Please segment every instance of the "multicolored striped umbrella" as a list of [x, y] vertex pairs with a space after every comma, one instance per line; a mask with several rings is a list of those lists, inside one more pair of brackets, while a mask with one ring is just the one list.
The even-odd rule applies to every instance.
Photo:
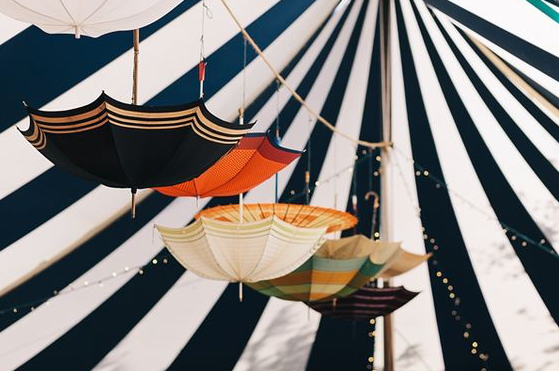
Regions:
[[265, 133], [248, 133], [233, 150], [228, 153], [202, 174], [194, 179], [172, 186], [154, 188], [159, 192], [169, 196], [178, 197], [205, 197], [230, 196], [244, 193], [260, 184], [284, 168], [301, 155], [300, 151], [291, 150], [280, 146]]
[[354, 320], [368, 320], [372, 318], [389, 314], [393, 312], [409, 302], [420, 293], [409, 291], [402, 286], [394, 287], [379, 288], [370, 283], [363, 287], [353, 294], [343, 298], [335, 299], [330, 301], [312, 302], [307, 303], [310, 307], [325, 316], [336, 318]]
[[393, 264], [400, 254], [401, 249], [399, 243], [389, 243], [372, 240], [362, 235], [358, 235], [336, 240], [329, 240], [307, 261], [293, 272], [278, 278], [249, 284], [250, 287], [266, 295], [294, 301], [325, 301], [350, 295]]

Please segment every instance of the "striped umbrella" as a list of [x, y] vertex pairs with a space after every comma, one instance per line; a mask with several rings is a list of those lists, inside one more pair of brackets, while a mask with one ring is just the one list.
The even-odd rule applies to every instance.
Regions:
[[202, 174], [194, 179], [172, 186], [154, 188], [159, 192], [169, 196], [178, 197], [203, 197], [230, 196], [244, 193], [260, 184], [282, 169], [300, 156], [302, 152], [284, 148], [279, 145], [265, 133], [249, 133], [239, 142], [237, 146]]
[[308, 302], [307, 304], [313, 309], [325, 316], [342, 319], [359, 320], [366, 320], [380, 316], [384, 316], [393, 312], [406, 304], [418, 295], [418, 292], [409, 291], [402, 286], [396, 287], [376, 287], [372, 284], [367, 284], [355, 293], [346, 297], [326, 302]]
[[[254, 220], [241, 222], [222, 220], [205, 216], [204, 214], [212, 214], [216, 210], [208, 209], [195, 222], [184, 228], [171, 228], [156, 226], [166, 246], [176, 259], [187, 269], [204, 278], [233, 282], [248, 283], [273, 279], [292, 272], [316, 252], [323, 242], [323, 236], [330, 228], [338, 228], [341, 224], [338, 219], [346, 214], [325, 208], [322, 212], [326, 214], [330, 210], [331, 218], [316, 219], [312, 226], [299, 226], [283, 220], [278, 214], [264, 215], [263, 213], [252, 215]], [[242, 301], [242, 285], [239, 285], [239, 297]], [[248, 210], [255, 205], [246, 205]]]
[[218, 220], [234, 222], [248, 222], [267, 218], [272, 215], [294, 226], [306, 228], [327, 227], [326, 233], [341, 231], [353, 227], [357, 222], [357, 218], [350, 214], [333, 209], [315, 206], [283, 203], [275, 204], [246, 204], [242, 206], [242, 212], [240, 212], [238, 204], [219, 206], [203, 210], [195, 218], [202, 216]]
[[284, 300], [303, 301], [324, 301], [349, 295], [356, 291], [395, 262], [401, 252], [400, 244], [374, 241], [362, 235], [358, 235], [335, 240], [330, 240], [324, 243], [320, 250], [293, 272], [281, 277], [249, 284], [250, 287], [268, 296], [274, 296]]
[[192, 103], [175, 106], [163, 107], [137, 106], [120, 102], [103, 93], [92, 104], [66, 111], [44, 111], [28, 108], [30, 119], [30, 128], [21, 132], [32, 145], [56, 166], [73, 175], [111, 187], [131, 189], [133, 196], [137, 189], [172, 185], [191, 179], [201, 174], [235, 146], [251, 128], [251, 124], [241, 126], [224, 121], [211, 114], [201, 100]]

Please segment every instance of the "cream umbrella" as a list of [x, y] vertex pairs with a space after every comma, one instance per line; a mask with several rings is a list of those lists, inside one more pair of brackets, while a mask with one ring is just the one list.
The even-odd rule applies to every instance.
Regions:
[[[170, 228], [157, 225], [156, 226], [166, 246], [176, 259], [187, 269], [204, 278], [233, 282], [239, 282], [239, 296], [242, 301], [242, 283], [250, 283], [277, 278], [285, 275], [296, 269], [313, 255], [324, 242], [323, 236], [332, 229], [336, 230], [346, 225], [351, 228], [351, 224], [343, 224], [339, 219], [355, 220], [351, 215], [334, 210], [320, 208], [321, 219], [315, 219], [311, 226], [301, 226], [303, 219], [297, 218], [297, 222], [284, 220], [286, 215], [284, 207], [278, 207], [283, 213], [245, 213], [251, 216], [251, 221], [231, 221], [226, 218], [218, 219], [220, 212], [229, 210], [219, 208], [204, 210], [195, 222], [183, 228]], [[305, 214], [305, 210], [317, 212], [316, 208], [292, 204], [293, 209]], [[246, 205], [250, 211], [251, 205]]]
[[82, 35], [93, 37], [98, 37], [111, 32], [138, 29], [155, 21], [166, 14], [179, 4], [183, 0], [39, 0], [0, 0], [0, 11], [10, 17], [20, 21], [33, 24], [49, 34], [74, 34], [77, 39]]

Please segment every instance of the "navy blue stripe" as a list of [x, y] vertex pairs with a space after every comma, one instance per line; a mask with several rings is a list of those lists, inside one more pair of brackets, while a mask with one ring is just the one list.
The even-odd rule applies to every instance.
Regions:
[[[25, 117], [27, 113], [22, 104], [23, 99], [34, 107], [40, 107], [54, 99], [132, 48], [132, 32], [114, 32], [95, 39], [86, 37], [76, 40], [73, 35], [49, 35], [34, 27], [29, 27], [0, 46], [0, 64], [3, 68], [0, 74], [3, 87], [0, 91], [0, 110], [2, 117], [0, 124], [0, 131], [6, 129]], [[141, 29], [141, 40], [145, 39], [195, 5], [200, 0], [185, 0], [169, 13], [157, 21]], [[192, 30], [190, 34], [194, 43], [199, 37], [199, 30]]]
[[[417, 177], [417, 186], [422, 222], [428, 232], [433, 236], [440, 247], [429, 265], [429, 272], [440, 339], [446, 370], [478, 370], [485, 366], [480, 359], [471, 355], [471, 345], [462, 337], [465, 329], [451, 314], [456, 308], [448, 298], [449, 294], [445, 286], [434, 281], [442, 279], [436, 276], [439, 266], [460, 295], [461, 300], [458, 309], [469, 318], [473, 326], [472, 332], [482, 351], [489, 354], [488, 369], [493, 370], [512, 370], [496, 331], [482, 294], [457, 222], [448, 193], [442, 188], [436, 188], [432, 182], [424, 177]], [[444, 181], [444, 179], [425, 108], [417, 75], [420, 70], [416, 70], [402, 13], [400, 2], [396, 1], [396, 14], [408, 117], [412, 120], [409, 126], [414, 160], [428, 168], [430, 173]], [[419, 22], [423, 37], [429, 48], [431, 43], [422, 23]], [[435, 64], [435, 71], [444, 70], [444, 65]], [[432, 246], [425, 242], [426, 252], [432, 252]], [[417, 18], [417, 10], [410, 0]]]
[[[61, 171], [57, 167], [45, 172], [33, 180], [4, 198], [0, 200], [0, 213], [11, 216], [3, 219], [3, 228], [0, 237], [0, 251], [8, 246], [23, 236], [29, 233], [79, 199], [95, 188], [95, 184], [75, 177]], [[28, 151], [34, 150], [30, 145]]]
[[[334, 319], [322, 316], [306, 369], [311, 370], [366, 370], [371, 363], [367, 360], [374, 355], [374, 338], [368, 335], [375, 330], [375, 325], [371, 325], [368, 321], [359, 321], [353, 322], [341, 319]], [[364, 110], [359, 139], [370, 141], [381, 141], [381, 118], [380, 71], [380, 38], [378, 13], [377, 18], [371, 62]], [[359, 223], [357, 227], [357, 232], [369, 236], [371, 232], [372, 200], [366, 202], [364, 199], [365, 193], [373, 189], [379, 192], [380, 188], [379, 178], [369, 172], [369, 162], [365, 161], [355, 167], [352, 186], [358, 198], [358, 215]], [[346, 211], [353, 213], [351, 195], [349, 196]], [[372, 161], [373, 171], [378, 169], [379, 162], [374, 160], [374, 156], [369, 156]], [[364, 148], [360, 146], [356, 152], [356, 156], [362, 157]], [[344, 237], [353, 234], [353, 228], [342, 233]], [[365, 154], [369, 153], [366, 149]]]
[[437, 18], [433, 17], [443, 36], [468, 77], [483, 100], [503, 130], [538, 177], [558, 201], [559, 199], [559, 189], [558, 184], [559, 174], [553, 166], [541, 153], [536, 146], [524, 133], [492, 94], [458, 49]]
[[[10, 227], [10, 233], [0, 237], [0, 250], [45, 222], [66, 208], [93, 189], [95, 184], [79, 180], [69, 183], [69, 177], [55, 169], [49, 169], [46, 173], [30, 182], [25, 186], [0, 201], [0, 213], [4, 215], [12, 215], [8, 223]], [[207, 58], [208, 65], [205, 86], [205, 93], [207, 98], [211, 97], [238, 73], [242, 68], [242, 36], [238, 34]], [[247, 28], [252, 33], [261, 47], [266, 48], [285, 29], [285, 25], [293, 21], [311, 5], [314, 0], [307, 0], [294, 3], [282, 2], [277, 4]], [[163, 105], [177, 104], [198, 99], [198, 67], [192, 69], [149, 101], [148, 105]], [[256, 57], [255, 53], [250, 53], [247, 57], [248, 63]], [[21, 205], [31, 205], [30, 210], [21, 207]], [[29, 151], [35, 150], [30, 146]]]
[[[455, 28], [491, 71], [514, 97], [536, 120], [544, 129], [559, 142], [559, 126], [552, 120], [529, 98], [506, 77], [479, 49], [464, 32], [458, 27]], [[529, 78], [513, 66], [508, 63], [497, 56], [502, 62], [506, 64], [512, 69], [533, 88], [541, 94], [559, 109], [559, 99], [554, 95]]]
[[[166, 266], [167, 273], [145, 275], [143, 284], [135, 283], [142, 278], [136, 277], [126, 284], [99, 307], [77, 325], [29, 361], [23, 368], [32, 369], [37, 365], [60, 365], [60, 357], [64, 357], [64, 366], [69, 369], [86, 369], [98, 363], [146, 314], [155, 304], [170, 288], [185, 270], [177, 264]], [[252, 34], [263, 36], [268, 32], [272, 33], [260, 44], [267, 45], [284, 30], [286, 24], [292, 23], [298, 16], [285, 9], [291, 5], [286, 2], [280, 3], [250, 26], [248, 31]], [[237, 200], [233, 198], [212, 199], [208, 206], [231, 203]], [[284, 16], [284, 26], [270, 27], [269, 16], [276, 19]], [[116, 323], [109, 332], [99, 331], [99, 328]], [[76, 357], [65, 357], [64, 354], [70, 350]], [[298, 2], [298, 8], [302, 13], [305, 8]], [[151, 292], [148, 296], [142, 292], [146, 289]], [[158, 255], [169, 254], [164, 249]], [[313, 2], [309, 0], [305, 5], [310, 6]], [[237, 47], [241, 50], [241, 43], [237, 43]], [[226, 71], [221, 70], [222, 74], [227, 76]], [[276, 31], [277, 35], [272, 34]]]
[[[29, 280], [15, 288], [0, 298], [0, 308], [3, 309], [21, 305], [23, 303], [34, 302], [35, 308], [44, 302], [38, 299], [52, 296], [54, 290], [60, 291], [82, 275], [88, 270], [107, 256], [139, 230], [144, 224], [148, 222], [173, 200], [155, 192], [138, 205], [138, 211], [136, 219], [132, 220], [127, 212], [94, 237], [74, 250], [63, 258]], [[0, 316], [0, 332], [4, 329], [29, 313], [29, 308], [23, 310], [19, 310], [17, 314], [8, 313]]]
[[[471, 117], [457, 92], [420, 19], [419, 24], [438, 78], [455, 123], [481, 184], [498, 219], [502, 222], [522, 232], [537, 241], [545, 238], [542, 232], [527, 211], [506, 179], [477, 129]], [[559, 298], [556, 294], [556, 288], [553, 282], [559, 282], [559, 264], [548, 253], [540, 249], [522, 247], [520, 239], [510, 241], [524, 268], [531, 279], [555, 321], [559, 323]]]
[[559, 82], [559, 70], [557, 67], [559, 64], [559, 58], [552, 54], [514, 35], [462, 8], [447, 0], [425, 0], [426, 3], [432, 6], [471, 29], [490, 41], [548, 75]]

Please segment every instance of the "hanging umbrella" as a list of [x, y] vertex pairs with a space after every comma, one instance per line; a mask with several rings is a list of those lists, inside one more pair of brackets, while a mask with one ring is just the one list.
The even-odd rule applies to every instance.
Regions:
[[130, 105], [114, 100], [104, 93], [92, 103], [82, 107], [66, 111], [49, 112], [28, 108], [30, 119], [30, 127], [22, 133], [27, 140], [48, 159], [63, 170], [82, 178], [100, 183], [109, 187], [130, 188], [134, 194], [137, 189], [165, 186], [180, 183], [200, 175], [236, 145], [253, 125], [249, 124], [242, 126], [223, 121], [210, 113], [202, 100], [178, 106], [154, 107]]
[[323, 301], [346, 296], [352, 294], [395, 262], [401, 251], [400, 244], [374, 241], [362, 235], [357, 235], [336, 240], [326, 241], [320, 249], [302, 265], [290, 274], [274, 279], [249, 284], [250, 287], [266, 295], [288, 300], [301, 301]]
[[[317, 251], [323, 241], [324, 234], [329, 230], [336, 230], [352, 224], [346, 224], [342, 219], [355, 220], [335, 210], [323, 209], [320, 215], [330, 214], [329, 216], [321, 219], [310, 226], [295, 225], [284, 219], [283, 214], [263, 213], [255, 213], [251, 211], [255, 205], [244, 205], [250, 219], [240, 223], [224, 218], [218, 219], [206, 216], [205, 214], [218, 215], [217, 209], [230, 210], [226, 208], [215, 208], [202, 211], [195, 222], [184, 228], [171, 228], [156, 226], [166, 246], [183, 266], [201, 277], [232, 282], [247, 283], [271, 279], [285, 275], [298, 267]], [[298, 210], [300, 205], [291, 205]], [[311, 210], [316, 208], [306, 207]]]
[[176, 197], [183, 197], [188, 196], [197, 197], [231, 196], [243, 193], [255, 187], [282, 169], [301, 155], [301, 152], [284, 148], [279, 145], [265, 133], [250, 133], [243, 138], [234, 149], [223, 157], [201, 175], [191, 180], [173, 186], [154, 188], [165, 195]]
[[0, 0], [0, 11], [10, 17], [20, 21], [33, 24], [48, 33], [54, 34], [59, 33], [74, 34], [77, 39], [82, 35], [93, 37], [97, 37], [111, 32], [138, 29], [155, 21], [166, 14], [179, 4], [183, 0], [51, 0]]
[[306, 228], [327, 227], [326, 233], [330, 233], [347, 229], [352, 227], [357, 223], [357, 219], [352, 215], [348, 213], [332, 209], [315, 206], [295, 204], [288, 204], [281, 203], [277, 204], [244, 204], [240, 210], [238, 204], [218, 206], [204, 210], [197, 214], [196, 218], [203, 216], [212, 219], [237, 223], [242, 219], [242, 223], [264, 219], [272, 215], [294, 226]]
[[325, 316], [342, 319], [359, 320], [368, 320], [380, 316], [384, 316], [393, 312], [409, 302], [420, 293], [409, 291], [402, 286], [381, 288], [375, 287], [371, 283], [366, 285], [353, 294], [343, 298], [335, 299], [331, 301], [310, 302], [306, 303], [313, 309]]

